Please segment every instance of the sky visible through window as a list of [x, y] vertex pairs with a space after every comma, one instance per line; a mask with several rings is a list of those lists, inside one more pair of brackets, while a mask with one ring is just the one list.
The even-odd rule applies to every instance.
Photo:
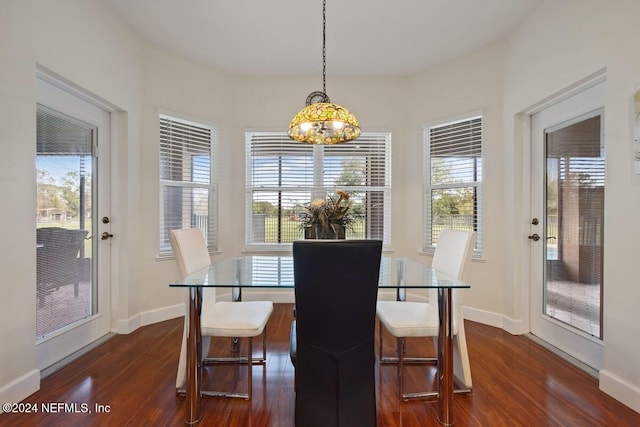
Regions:
[[[36, 159], [36, 169], [39, 171], [46, 172], [47, 176], [52, 182], [46, 182], [59, 185], [63, 184], [63, 178], [70, 172], [80, 172], [80, 156], [76, 155], [38, 155]], [[84, 156], [85, 160], [85, 173], [90, 173], [90, 156]]]

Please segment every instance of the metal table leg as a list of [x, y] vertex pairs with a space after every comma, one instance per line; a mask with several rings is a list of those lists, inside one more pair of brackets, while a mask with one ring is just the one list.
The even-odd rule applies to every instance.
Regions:
[[453, 394], [454, 390], [453, 357], [453, 336], [452, 313], [452, 288], [438, 288], [438, 295], [439, 319], [437, 380], [438, 388], [438, 420], [442, 425], [451, 426], [454, 424], [453, 417]]
[[[237, 302], [242, 301], [242, 271], [241, 258], [234, 258], [234, 285], [238, 285], [232, 288], [232, 301]], [[240, 353], [240, 341], [238, 337], [233, 337], [231, 340], [231, 352], [236, 353]]]
[[186, 380], [185, 425], [190, 426], [196, 425], [200, 422], [201, 414], [200, 410], [201, 398], [201, 362], [202, 358], [201, 327], [200, 317], [202, 302], [202, 287], [190, 287], [189, 292], [188, 329], [186, 354], [187, 358], [186, 365]]

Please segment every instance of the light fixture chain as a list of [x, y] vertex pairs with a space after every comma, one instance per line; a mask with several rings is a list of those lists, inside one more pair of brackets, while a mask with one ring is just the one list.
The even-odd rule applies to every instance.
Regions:
[[305, 107], [293, 117], [290, 123], [288, 134], [291, 139], [302, 142], [317, 144], [333, 144], [347, 142], [357, 139], [361, 133], [358, 121], [347, 109], [339, 105], [331, 103], [326, 92], [326, 0], [323, 0], [322, 21], [322, 70], [323, 90], [311, 92], [306, 98]]
[[326, 97], [326, 0], [323, 0], [323, 31], [322, 42], [323, 46], [322, 51], [323, 73], [322, 71], [323, 83], [323, 91]]

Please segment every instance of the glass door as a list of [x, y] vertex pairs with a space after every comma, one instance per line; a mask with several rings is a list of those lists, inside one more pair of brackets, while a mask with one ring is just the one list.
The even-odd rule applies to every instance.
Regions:
[[601, 107], [604, 97], [604, 83], [601, 83], [533, 115], [532, 120], [532, 223], [530, 236], [532, 251], [531, 306], [531, 332], [556, 347], [595, 369], [600, 369], [603, 363], [602, 324], [604, 209], [605, 185], [604, 112]]
[[93, 141], [96, 130], [94, 126], [81, 122], [42, 105], [37, 105], [37, 217], [36, 226], [37, 272], [36, 289], [37, 299], [36, 322], [36, 336], [39, 340], [58, 330], [96, 313], [97, 308], [92, 269], [93, 242], [91, 209], [92, 203], [92, 185], [94, 172]]
[[108, 199], [102, 194], [108, 181], [109, 113], [44, 80], [37, 79], [38, 103], [36, 107], [36, 191], [37, 195], [36, 218], [36, 325], [37, 365], [39, 369], [44, 369], [109, 332], [110, 326], [109, 247], [101, 242], [101, 232], [108, 232]]
[[604, 208], [605, 179], [604, 172], [605, 160], [601, 144], [601, 110], [582, 117], [576, 122], [545, 131], [546, 157], [546, 237], [545, 241], [546, 269], [544, 280], [544, 313], [595, 337], [602, 339], [601, 314]]

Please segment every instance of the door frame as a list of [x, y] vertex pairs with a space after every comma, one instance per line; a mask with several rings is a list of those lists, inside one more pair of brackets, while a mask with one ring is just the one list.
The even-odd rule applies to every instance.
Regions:
[[[548, 98], [520, 114], [520, 129], [523, 143], [522, 208], [521, 213], [527, 222], [522, 223], [523, 237], [522, 250], [523, 269], [522, 273], [523, 283], [522, 296], [523, 332], [528, 333], [537, 341], [589, 371], [602, 369], [604, 365], [604, 342], [594, 338], [585, 336], [583, 338], [601, 347], [598, 352], [585, 363], [584, 348], [574, 352], [567, 352], [552, 342], [547, 342], [532, 334], [533, 327], [532, 322], [533, 311], [532, 304], [534, 269], [532, 251], [536, 247], [529, 242], [526, 236], [535, 232], [540, 233], [541, 229], [530, 224], [532, 217], [534, 205], [533, 183], [534, 161], [534, 144], [541, 142], [534, 139], [533, 117], [537, 114], [553, 107], [575, 96], [606, 82], [606, 74], [601, 71], [577, 83], [571, 87]], [[604, 109], [605, 99], [605, 91], [603, 87], [602, 97], [597, 104], [587, 106], [582, 110], [576, 113], [575, 116], [580, 116], [589, 111]], [[569, 331], [568, 327], [561, 326], [564, 330]], [[556, 124], [563, 122], [565, 120], [559, 120]], [[570, 334], [577, 334], [571, 330]], [[559, 335], [563, 335], [562, 331]], [[578, 331], [577, 335], [581, 335]]]
[[[99, 138], [97, 149], [100, 160], [97, 173], [99, 189], [96, 202], [98, 206], [91, 231], [95, 243], [91, 242], [99, 255], [92, 262], [98, 287], [97, 313], [87, 318], [66, 326], [35, 342], [36, 367], [44, 374], [60, 364], [66, 358], [81, 350], [95, 345], [110, 334], [112, 330], [112, 320], [113, 288], [111, 278], [111, 240], [101, 241], [100, 234], [105, 231], [111, 233], [111, 224], [104, 224], [99, 220], [104, 216], [111, 217], [111, 189], [112, 181], [111, 146], [113, 142], [113, 114], [115, 110], [100, 100], [91, 96], [73, 85], [62, 80], [43, 69], [36, 69], [36, 99], [38, 103], [63, 113], [68, 113], [68, 108], [91, 108], [99, 110], [103, 118]], [[89, 116], [69, 114], [72, 117], [90, 124], [95, 125]], [[50, 97], [43, 101], [42, 95]], [[59, 95], [61, 99], [51, 99]]]

